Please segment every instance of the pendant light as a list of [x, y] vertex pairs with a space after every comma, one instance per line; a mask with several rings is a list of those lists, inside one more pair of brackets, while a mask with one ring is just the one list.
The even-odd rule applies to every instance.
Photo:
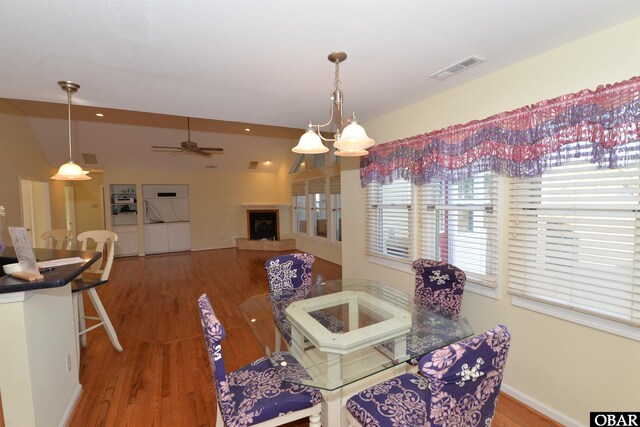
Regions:
[[68, 126], [69, 148], [69, 161], [61, 165], [56, 175], [52, 176], [51, 179], [56, 180], [89, 180], [92, 178], [86, 175], [90, 172], [89, 171], [85, 171], [77, 164], [72, 159], [72, 142], [71, 119], [71, 96], [80, 88], [79, 84], [68, 81], [58, 81], [58, 85], [67, 93], [68, 107]]
[[[368, 137], [363, 127], [358, 124], [354, 114], [346, 124], [342, 114], [343, 96], [339, 74], [339, 64], [347, 59], [347, 53], [338, 51], [331, 53], [328, 57], [329, 61], [335, 63], [334, 91], [329, 98], [332, 104], [330, 120], [323, 125], [309, 123], [307, 130], [301, 137], [296, 147], [292, 148], [292, 152], [303, 154], [315, 154], [324, 153], [329, 150], [321, 141], [333, 142], [336, 149], [335, 156], [363, 156], [368, 154], [367, 149], [376, 143]], [[325, 138], [319, 130], [332, 124], [335, 129], [335, 138]]]

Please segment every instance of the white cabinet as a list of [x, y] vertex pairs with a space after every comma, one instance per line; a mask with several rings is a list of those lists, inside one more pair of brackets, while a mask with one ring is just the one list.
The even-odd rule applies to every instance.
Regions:
[[115, 244], [115, 257], [138, 255], [138, 248], [137, 225], [115, 226], [115, 225], [111, 228], [118, 236], [118, 240]]
[[112, 184], [110, 187], [110, 206], [111, 222], [112, 226], [127, 225], [137, 225], [137, 207], [136, 184]]
[[157, 223], [144, 225], [144, 232], [145, 254], [182, 251], [191, 250], [190, 230], [190, 222], [175, 222], [173, 223]]

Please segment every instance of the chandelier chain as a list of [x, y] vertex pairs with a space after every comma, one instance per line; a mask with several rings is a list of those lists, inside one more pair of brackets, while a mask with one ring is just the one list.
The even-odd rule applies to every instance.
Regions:
[[335, 68], [334, 87], [335, 91], [337, 91], [341, 90], [341, 82], [339, 76], [339, 66], [340, 62], [336, 60], [335, 64]]

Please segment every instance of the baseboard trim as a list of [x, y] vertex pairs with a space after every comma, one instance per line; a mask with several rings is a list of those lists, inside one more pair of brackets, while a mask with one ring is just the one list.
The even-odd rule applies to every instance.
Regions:
[[82, 385], [78, 384], [77, 388], [76, 388], [70, 401], [66, 408], [60, 423], [58, 427], [63, 427], [67, 426], [74, 411], [79, 398], [82, 392]]
[[534, 399], [503, 382], [501, 386], [501, 391], [519, 401], [534, 409], [561, 424], [568, 427], [580, 427], [584, 426], [575, 420], [570, 418], [564, 414]]

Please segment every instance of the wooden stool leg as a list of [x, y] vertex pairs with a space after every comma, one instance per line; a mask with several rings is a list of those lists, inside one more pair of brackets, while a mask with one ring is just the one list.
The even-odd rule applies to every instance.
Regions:
[[124, 351], [119, 341], [116, 333], [105, 309], [99, 297], [95, 288], [88, 289], [88, 294], [95, 308], [99, 318], [103, 323], [110, 340], [113, 345], [119, 352]]
[[[79, 328], [79, 332], [85, 331], [87, 329], [85, 315], [84, 311], [83, 294], [82, 292], [78, 292], [73, 295], [77, 297], [78, 322]], [[82, 347], [86, 347], [86, 334], [82, 334], [80, 337], [80, 342]]]

